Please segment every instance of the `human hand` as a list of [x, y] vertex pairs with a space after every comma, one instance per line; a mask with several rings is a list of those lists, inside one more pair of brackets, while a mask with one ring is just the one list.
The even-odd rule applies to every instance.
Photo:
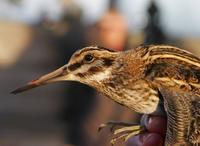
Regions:
[[127, 145], [128, 146], [163, 146], [164, 144], [164, 138], [166, 133], [167, 121], [165, 117], [156, 116], [152, 116], [144, 115], [143, 116], [141, 120], [141, 124], [146, 126], [147, 132], [140, 134], [129, 139], [128, 138]]

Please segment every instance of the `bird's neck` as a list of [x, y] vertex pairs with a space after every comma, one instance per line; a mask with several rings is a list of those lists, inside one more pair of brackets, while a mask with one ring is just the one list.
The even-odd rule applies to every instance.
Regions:
[[[119, 58], [116, 65], [113, 66], [109, 73], [109, 76], [100, 82], [95, 85], [94, 85], [97, 90], [103, 94], [107, 96], [118, 103], [123, 105], [127, 107], [140, 113], [151, 113], [155, 111], [158, 103], [159, 102], [158, 97], [158, 92], [153, 89], [152, 88], [148, 82], [144, 80], [144, 63], [140, 60], [131, 56], [128, 57], [130, 58], [124, 57], [121, 59]], [[150, 106], [144, 102], [148, 102], [144, 100], [147, 99], [151, 98], [152, 104], [151, 102], [149, 103], [153, 106]], [[148, 93], [150, 93], [152, 97], [148, 97]]]

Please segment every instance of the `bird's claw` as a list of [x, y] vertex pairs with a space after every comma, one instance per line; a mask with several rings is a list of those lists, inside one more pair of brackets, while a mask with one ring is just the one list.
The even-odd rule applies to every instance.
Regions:
[[[111, 139], [110, 143], [112, 144], [110, 145], [114, 145], [119, 139], [123, 139], [124, 143], [125, 142], [131, 137], [139, 134], [145, 131], [145, 127], [140, 125], [128, 123], [120, 122], [116, 122], [112, 121], [110, 122], [105, 123], [107, 124], [102, 124], [99, 126], [98, 131], [100, 131], [104, 128], [108, 126], [112, 126], [110, 127], [110, 131], [114, 134], [112, 135], [115, 135], [115, 137]], [[124, 126], [124, 127], [116, 129], [117, 126]]]

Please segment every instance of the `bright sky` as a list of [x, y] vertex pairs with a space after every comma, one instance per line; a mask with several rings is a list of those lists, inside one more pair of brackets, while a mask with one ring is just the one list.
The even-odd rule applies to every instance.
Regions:
[[[200, 0], [156, 0], [159, 6], [161, 13], [162, 19], [162, 23], [167, 32], [173, 35], [186, 35], [184, 36], [192, 35], [196, 35], [200, 36], [200, 10], [199, 8], [200, 4]], [[17, 7], [8, 5], [5, 0], [0, 0], [0, 17], [6, 18], [28, 22], [32, 22], [36, 21], [41, 17], [41, 13], [44, 12], [48, 13], [48, 16], [55, 19], [59, 16], [61, 12], [58, 3], [59, 0], [24, 0], [23, 4]], [[140, 30], [143, 28], [146, 21], [146, 9], [150, 0], [119, 0], [119, 5], [120, 9], [127, 19], [129, 24], [130, 28], [134, 28], [134, 30]], [[96, 21], [106, 10], [107, 0], [74, 0], [77, 4], [81, 6], [84, 11], [84, 19], [90, 22]]]

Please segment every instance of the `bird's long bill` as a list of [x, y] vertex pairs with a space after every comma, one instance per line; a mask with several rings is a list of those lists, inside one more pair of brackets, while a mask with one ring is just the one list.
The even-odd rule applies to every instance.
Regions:
[[27, 84], [27, 85], [21, 87], [11, 92], [13, 94], [17, 94], [33, 88], [43, 85], [54, 82], [64, 80], [64, 77], [66, 77], [68, 73], [66, 69], [66, 66], [64, 66], [50, 73], [40, 77], [41, 78], [39, 78], [28, 83]]

